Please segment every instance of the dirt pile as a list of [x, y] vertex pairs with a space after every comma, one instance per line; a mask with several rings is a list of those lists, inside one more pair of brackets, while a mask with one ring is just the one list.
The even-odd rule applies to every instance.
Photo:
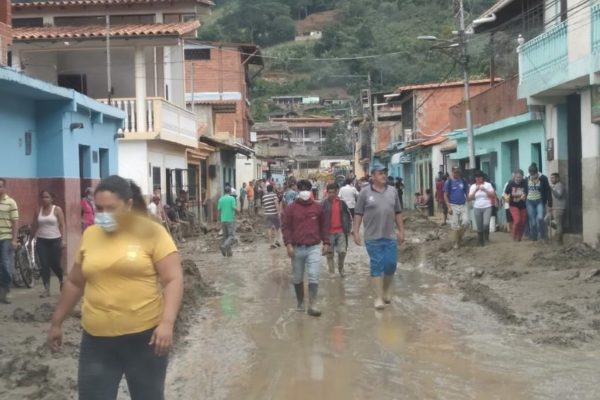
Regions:
[[448, 234], [450, 230], [414, 213], [406, 216], [407, 242], [402, 248], [400, 257], [403, 261], [416, 267], [430, 268], [464, 292], [464, 300], [477, 303], [494, 313], [500, 321], [513, 327], [521, 333], [530, 336], [534, 342], [562, 346], [574, 346], [594, 340], [600, 341], [600, 303], [596, 300], [600, 292], [596, 286], [600, 281], [600, 251], [582, 243], [577, 243], [564, 246], [524, 240], [521, 244], [513, 242], [508, 234], [496, 233], [491, 235], [491, 242], [484, 247], [478, 247], [474, 232], [467, 232], [462, 248], [455, 250]]

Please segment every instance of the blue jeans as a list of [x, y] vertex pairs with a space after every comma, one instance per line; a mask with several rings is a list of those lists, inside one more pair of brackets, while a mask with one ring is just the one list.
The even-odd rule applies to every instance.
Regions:
[[125, 376], [132, 400], [164, 400], [164, 385], [168, 360], [167, 356], [159, 356], [154, 353], [154, 347], [148, 345], [154, 329], [143, 332], [115, 337], [95, 337], [83, 331], [80, 350], [78, 378], [79, 400], [116, 400], [121, 378]]
[[527, 200], [526, 204], [528, 217], [529, 233], [529, 238], [534, 241], [538, 240], [538, 238], [543, 239], [547, 239], [544, 219], [545, 215], [545, 206], [541, 200]]
[[379, 239], [375, 240], [371, 240], [365, 241], [366, 250], [370, 258], [371, 277], [379, 277], [384, 274], [387, 276], [391, 276], [395, 274], [397, 268], [398, 256], [397, 241], [390, 239]]
[[12, 278], [14, 271], [14, 251], [10, 239], [5, 240], [0, 240], [0, 287], [9, 290], [11, 286], [12, 282]]
[[302, 283], [304, 279], [304, 273], [307, 272], [308, 278], [308, 282], [311, 283], [318, 284], [319, 282], [321, 255], [321, 245], [314, 245], [312, 246], [294, 246], [294, 256], [292, 260], [292, 282], [294, 285]]
[[231, 249], [235, 241], [235, 222], [222, 222], [223, 236], [223, 241], [221, 245], [221, 249], [229, 255], [231, 253]]

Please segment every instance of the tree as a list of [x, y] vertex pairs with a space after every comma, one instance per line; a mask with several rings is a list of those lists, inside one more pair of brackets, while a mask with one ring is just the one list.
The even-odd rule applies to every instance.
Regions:
[[351, 154], [348, 144], [348, 140], [347, 140], [349, 133], [345, 126], [344, 122], [338, 121], [332, 128], [328, 130], [325, 141], [322, 148], [322, 154], [326, 156], [342, 156]]

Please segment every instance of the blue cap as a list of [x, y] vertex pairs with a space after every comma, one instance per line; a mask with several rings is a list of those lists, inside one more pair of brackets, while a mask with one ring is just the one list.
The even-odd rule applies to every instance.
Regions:
[[388, 168], [384, 165], [379, 162], [374, 162], [372, 166], [371, 167], [371, 173], [378, 171], [383, 171], [387, 172], [388, 170]]

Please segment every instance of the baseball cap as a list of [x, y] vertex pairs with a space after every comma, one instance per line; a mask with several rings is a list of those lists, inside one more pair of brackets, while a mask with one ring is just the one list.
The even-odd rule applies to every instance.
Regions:
[[388, 172], [388, 168], [384, 165], [378, 162], [374, 162], [372, 166], [371, 167], [371, 173], [378, 171]]

